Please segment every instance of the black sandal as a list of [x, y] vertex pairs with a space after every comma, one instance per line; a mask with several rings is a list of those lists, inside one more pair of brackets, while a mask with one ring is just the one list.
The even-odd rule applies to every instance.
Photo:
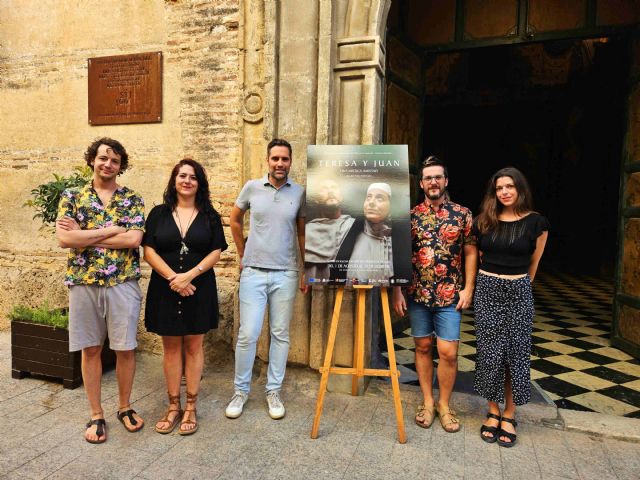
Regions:
[[134, 410], [130, 408], [122, 412], [118, 411], [117, 416], [118, 419], [123, 425], [128, 432], [133, 433], [140, 431], [144, 427], [144, 422], [140, 427], [136, 428], [129, 428], [125, 422], [124, 417], [128, 418], [131, 425], [134, 427], [140, 423], [134, 418], [133, 414], [137, 414], [138, 413]]
[[[100, 418], [96, 419], [91, 419], [86, 425], [87, 429], [94, 425], [97, 426], [95, 434], [97, 435], [98, 439], [96, 440], [91, 440], [87, 438], [85, 432], [85, 439], [88, 443], [97, 444], [101, 444], [105, 442], [107, 438], [106, 439], [105, 431], [106, 427], [106, 423], [104, 418]], [[104, 438], [102, 439], [99, 438], [104, 436]]]
[[[494, 443], [498, 440], [499, 424], [497, 426], [493, 426], [481, 425], [480, 433], [482, 440], [488, 443]], [[492, 418], [500, 422], [503, 418], [492, 413], [488, 412], [486, 416], [488, 418]], [[489, 433], [491, 435], [484, 435], [485, 432]]]
[[[500, 446], [508, 448], [512, 447], [516, 444], [517, 440], [517, 436], [515, 433], [511, 433], [506, 431], [501, 428], [498, 433], [497, 437], [497, 442]], [[517, 423], [515, 419], [508, 418], [506, 417], [502, 417], [501, 422], [505, 422], [510, 423], [515, 427], [517, 427]], [[500, 439], [499, 437], [506, 437], [511, 441], [506, 442]]]

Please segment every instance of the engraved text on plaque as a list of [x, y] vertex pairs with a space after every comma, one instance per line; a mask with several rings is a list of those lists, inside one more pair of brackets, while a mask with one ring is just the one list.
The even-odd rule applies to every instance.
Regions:
[[90, 125], [99, 125], [158, 122], [162, 121], [162, 51], [137, 54], [90, 58], [88, 62], [88, 116]]

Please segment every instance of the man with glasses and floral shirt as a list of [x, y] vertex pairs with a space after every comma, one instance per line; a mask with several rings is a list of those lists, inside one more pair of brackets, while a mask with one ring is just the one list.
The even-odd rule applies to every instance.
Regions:
[[[478, 256], [475, 239], [472, 235], [472, 216], [470, 210], [449, 200], [446, 188], [448, 184], [448, 172], [443, 162], [432, 155], [423, 162], [419, 184], [425, 195], [425, 200], [411, 211], [412, 257], [413, 272], [411, 285], [407, 289], [407, 301], [399, 287], [394, 287], [393, 298], [394, 311], [403, 317], [408, 308], [415, 345], [415, 365], [424, 401], [418, 409], [415, 419], [416, 425], [429, 429], [437, 413], [444, 430], [452, 434], [460, 430], [459, 420], [449, 404], [457, 372], [457, 354], [460, 335], [461, 309], [470, 307], [473, 298]], [[435, 334], [437, 338], [439, 398], [436, 404], [433, 397], [433, 366], [432, 349]], [[464, 286], [461, 290], [463, 252], [465, 271]]]
[[85, 161], [93, 170], [93, 180], [84, 187], [65, 190], [60, 201], [56, 226], [56, 234], [60, 247], [70, 248], [65, 283], [69, 288], [69, 351], [82, 351], [82, 374], [91, 414], [85, 435], [86, 442], [103, 443], [107, 439], [104, 415], [101, 403], [102, 347], [108, 333], [110, 348], [117, 353], [116, 373], [119, 391], [119, 406], [117, 417], [129, 432], [138, 432], [143, 426], [143, 421], [129, 405], [135, 370], [135, 352], [137, 327], [142, 297], [138, 282], [140, 272], [138, 248], [143, 237], [144, 221], [144, 206], [142, 198], [126, 187], [116, 184], [116, 178], [128, 168], [128, 153], [118, 141], [108, 138], [101, 138], [90, 145], [85, 154]]

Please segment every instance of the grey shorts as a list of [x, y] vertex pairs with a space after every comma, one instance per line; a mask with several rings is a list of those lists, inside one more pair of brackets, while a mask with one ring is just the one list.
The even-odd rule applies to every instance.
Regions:
[[114, 350], [124, 351], [136, 349], [137, 344], [136, 335], [142, 300], [142, 294], [137, 280], [132, 280], [113, 286], [74, 285], [69, 288], [69, 350], [73, 352], [89, 347], [103, 345], [108, 333], [110, 348]]

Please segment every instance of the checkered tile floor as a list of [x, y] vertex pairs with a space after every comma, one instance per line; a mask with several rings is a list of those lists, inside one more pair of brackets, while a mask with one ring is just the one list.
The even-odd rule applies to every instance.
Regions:
[[[640, 418], [640, 361], [615, 348], [610, 346], [612, 285], [592, 277], [574, 277], [563, 274], [540, 273], [534, 285], [536, 309], [533, 332], [533, 344], [531, 360], [531, 377], [559, 407], [576, 410], [591, 411]], [[459, 353], [459, 371], [473, 371], [476, 353], [476, 346], [472, 310], [463, 315]], [[407, 329], [395, 335], [396, 354], [403, 382], [416, 383], [413, 341]]]

